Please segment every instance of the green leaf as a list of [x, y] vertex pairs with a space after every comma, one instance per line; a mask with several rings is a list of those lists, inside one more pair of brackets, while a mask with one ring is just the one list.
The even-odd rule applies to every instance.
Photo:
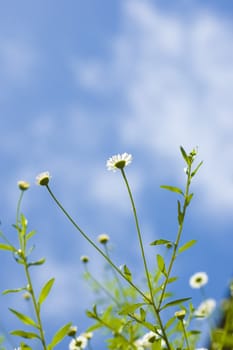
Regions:
[[170, 191], [173, 192], [183, 195], [184, 195], [183, 191], [179, 188], [178, 187], [163, 185], [162, 185], [159, 187]]
[[151, 323], [146, 321], [140, 320], [140, 324], [141, 324], [146, 328], [149, 330], [152, 330], [150, 331], [155, 332], [156, 326], [155, 325]]
[[191, 177], [195, 176], [195, 175], [201, 166], [202, 166], [203, 162], [204, 161], [201, 161], [196, 168], [191, 174]]
[[174, 245], [172, 244], [174, 243], [168, 240], [163, 239], [160, 239], [156, 240], [149, 244], [152, 246], [157, 245], [165, 245], [170, 244]]
[[104, 324], [102, 324], [98, 322], [92, 325], [93, 326], [88, 327], [87, 332], [92, 332], [104, 326], [102, 325]]
[[157, 254], [157, 262], [159, 270], [166, 276], [167, 275], [166, 271], [165, 264], [163, 257], [159, 254]]
[[38, 266], [44, 264], [46, 260], [45, 258], [41, 258], [40, 260], [33, 262], [28, 263], [28, 267], [33, 266]]
[[41, 291], [38, 299], [38, 303], [41, 305], [45, 300], [50, 292], [51, 289], [54, 283], [55, 279], [53, 278], [49, 280], [43, 287]]
[[20, 319], [24, 324], [30, 325], [34, 327], [38, 328], [38, 327], [37, 323], [28, 316], [21, 313], [13, 309], [9, 308], [9, 309], [12, 313], [16, 315], [16, 317]]
[[20, 292], [24, 290], [26, 290], [26, 288], [24, 287], [20, 288], [14, 289], [8, 289], [3, 291], [2, 294], [5, 295], [11, 293], [15, 293]]
[[119, 313], [119, 315], [127, 315], [134, 312], [140, 307], [147, 304], [143, 303], [137, 303], [135, 304], [127, 304], [123, 306], [123, 307]]
[[185, 298], [179, 299], [169, 302], [168, 303], [161, 307], [160, 311], [166, 309], [168, 307], [178, 305], [191, 299], [190, 296], [189, 298]]
[[187, 242], [178, 249], [178, 253], [181, 253], [193, 246], [195, 244], [196, 244], [197, 241], [195, 240], [191, 240]]
[[40, 339], [40, 336], [37, 334], [33, 332], [29, 332], [21, 330], [13, 330], [15, 331], [11, 331], [10, 334], [17, 336], [18, 336], [29, 339], [33, 339], [35, 338]]
[[12, 246], [7, 244], [1, 243], [0, 244], [0, 248], [1, 250], [16, 251], [16, 249]]
[[35, 235], [36, 231], [34, 230], [30, 232], [26, 235], [26, 239], [27, 241]]
[[191, 195], [190, 193], [188, 197], [186, 197], [186, 205], [188, 206], [190, 203], [194, 195], [192, 192]]
[[199, 330], [191, 330], [187, 332], [189, 333], [188, 334], [196, 335], [201, 334], [201, 331]]
[[176, 316], [174, 316], [170, 318], [165, 325], [165, 328], [166, 330], [171, 327], [176, 320], [177, 320]]
[[145, 321], [146, 317], [146, 311], [142, 308], [140, 306], [140, 318], [141, 320], [139, 321]]
[[180, 150], [182, 155], [184, 159], [188, 166], [189, 164], [190, 166], [190, 159], [186, 153], [183, 147], [181, 146], [180, 145]]
[[178, 222], [180, 226], [183, 222], [183, 212], [181, 210], [181, 205], [179, 200], [177, 201], [178, 209]]
[[26, 344], [21, 342], [20, 345], [20, 350], [33, 350], [30, 346]]
[[127, 280], [131, 281], [132, 279], [132, 275], [129, 269], [126, 265], [123, 266], [123, 270], [124, 276], [125, 276]]
[[174, 282], [179, 278], [175, 276], [174, 277], [170, 277], [167, 282], [169, 284]]
[[56, 345], [62, 341], [67, 334], [72, 324], [73, 323], [69, 323], [59, 329], [55, 334], [51, 342], [48, 346], [48, 350], [52, 350]]
[[86, 313], [86, 315], [90, 318], [97, 318], [98, 316], [97, 310], [97, 306], [95, 305], [94, 305], [92, 310], [94, 311], [87, 310]]

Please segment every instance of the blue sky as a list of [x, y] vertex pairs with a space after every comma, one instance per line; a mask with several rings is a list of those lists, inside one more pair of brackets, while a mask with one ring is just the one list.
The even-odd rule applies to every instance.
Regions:
[[[108, 172], [105, 167], [106, 159], [116, 153], [131, 152], [134, 159], [127, 172], [134, 193], [146, 246], [156, 238], [174, 238], [176, 230], [176, 196], [160, 189], [161, 184], [183, 186], [185, 179], [179, 145], [188, 150], [198, 146], [200, 159], [204, 164], [193, 185], [195, 196], [187, 218], [183, 240], [198, 239], [198, 244], [177, 261], [176, 272], [181, 276], [175, 289], [180, 297], [192, 294], [196, 303], [201, 300], [188, 286], [189, 275], [197, 271], [207, 271], [209, 278], [206, 294], [220, 300], [225, 293], [227, 283], [232, 275], [232, 250], [233, 168], [232, 164], [233, 144], [232, 91], [233, 87], [232, 4], [228, 1], [142, 1], [133, 0], [115, 1], [80, 1], [0, 2], [0, 51], [1, 173], [1, 228], [6, 235], [14, 240], [14, 232], [10, 225], [14, 223], [16, 202], [18, 197], [17, 181], [23, 178], [32, 184], [24, 199], [23, 210], [31, 227], [37, 230], [35, 255], [47, 257], [46, 266], [34, 270], [34, 280], [38, 288], [50, 277], [56, 277], [56, 285], [43, 315], [49, 337], [56, 328], [71, 320], [83, 332], [88, 324], [83, 312], [92, 303], [92, 296], [81, 280], [82, 268], [79, 259], [82, 254], [88, 254], [93, 262], [92, 271], [100, 278], [104, 262], [75, 231], [54, 205], [45, 190], [35, 185], [35, 176], [46, 169], [52, 174], [51, 187], [67, 209], [77, 220], [81, 227], [95, 239], [99, 233], [108, 232], [112, 241], [114, 258], [118, 264], [127, 262], [129, 266], [138, 266], [136, 273], [140, 272], [140, 263], [135, 231], [129, 201], [120, 174]], [[23, 285], [20, 269], [7, 254], [1, 253], [1, 273], [1, 290]], [[23, 301], [11, 296], [0, 296], [1, 325], [7, 332], [17, 324], [7, 310], [8, 306], [24, 309]], [[153, 261], [153, 253], [148, 246], [148, 253]]]

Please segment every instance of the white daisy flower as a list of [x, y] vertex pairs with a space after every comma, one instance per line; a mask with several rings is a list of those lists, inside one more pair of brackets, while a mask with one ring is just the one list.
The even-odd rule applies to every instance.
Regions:
[[195, 311], [194, 314], [197, 317], [205, 318], [210, 316], [216, 307], [216, 301], [213, 299], [209, 298], [202, 302]]
[[196, 273], [190, 277], [189, 283], [191, 287], [195, 289], [199, 289], [200, 288], [206, 284], [207, 284], [208, 280], [208, 275], [204, 272], [198, 272]]
[[49, 181], [51, 177], [48, 171], [44, 172], [43, 172], [37, 175], [36, 178], [36, 183], [39, 185], [44, 186], [48, 185]]
[[134, 344], [137, 348], [137, 350], [151, 349], [152, 345], [153, 344], [155, 340], [159, 338], [159, 335], [151, 331], [150, 331], [140, 338], [135, 341]]
[[86, 337], [82, 335], [81, 335], [77, 337], [73, 339], [72, 339], [69, 345], [69, 350], [81, 350], [86, 348], [88, 341]]
[[123, 154], [120, 155], [120, 154], [115, 155], [109, 158], [106, 163], [106, 166], [108, 170], [111, 170], [115, 172], [118, 169], [122, 169], [126, 166], [129, 165], [132, 161], [132, 155], [127, 153], [123, 153]]
[[147, 333], [142, 337], [143, 345], [145, 347], [150, 347], [155, 340], [158, 339], [158, 335], [155, 333], [151, 331]]

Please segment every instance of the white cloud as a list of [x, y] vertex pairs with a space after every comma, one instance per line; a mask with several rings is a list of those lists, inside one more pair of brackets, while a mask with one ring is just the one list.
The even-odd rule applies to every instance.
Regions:
[[[103, 82], [106, 90], [120, 88], [126, 102], [121, 112], [124, 123], [124, 128], [119, 127], [119, 132], [124, 143], [150, 153], [156, 153], [158, 157], [169, 157], [173, 162], [171, 170], [174, 174], [174, 159], [179, 157], [178, 148], [180, 144], [184, 145], [188, 150], [198, 145], [201, 159], [205, 161], [204, 166], [200, 173], [198, 181], [202, 189], [203, 203], [206, 208], [227, 210], [233, 207], [233, 168], [231, 160], [233, 152], [233, 119], [231, 115], [233, 104], [231, 94], [233, 87], [233, 49], [231, 44], [233, 31], [232, 24], [215, 14], [197, 9], [187, 17], [176, 14], [163, 12], [150, 1], [145, 2], [128, 0], [124, 4], [122, 10], [122, 28], [112, 42], [112, 62], [102, 62], [102, 78], [100, 72], [100, 62], [93, 62], [93, 66], [98, 66], [98, 74], [99, 84], [95, 81], [96, 86]], [[89, 62], [86, 68], [91, 67]], [[108, 76], [108, 81], [103, 77]]]

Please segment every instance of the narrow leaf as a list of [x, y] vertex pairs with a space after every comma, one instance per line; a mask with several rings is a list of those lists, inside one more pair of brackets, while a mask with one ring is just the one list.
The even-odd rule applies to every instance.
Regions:
[[186, 197], [186, 201], [187, 207], [189, 205], [194, 195], [192, 192], [191, 195], [190, 193], [188, 197]]
[[104, 324], [102, 324], [98, 322], [94, 324], [87, 329], [87, 332], [91, 332], [96, 330], [104, 326], [102, 325]]
[[16, 249], [12, 246], [7, 244], [1, 243], [0, 244], [0, 249], [2, 250], [15, 251]]
[[201, 161], [196, 168], [191, 174], [191, 177], [195, 176], [195, 175], [201, 166], [202, 166], [203, 162], [204, 161]]
[[174, 316], [170, 318], [165, 325], [165, 328], [166, 330], [171, 327], [173, 323], [177, 320], [176, 316]]
[[33, 266], [38, 266], [44, 264], [46, 260], [45, 258], [41, 258], [40, 260], [34, 262], [30, 262], [28, 265], [28, 267]]
[[36, 231], [32, 230], [34, 231], [29, 232], [26, 236], [26, 239], [27, 241], [35, 235]]
[[157, 254], [157, 262], [159, 270], [166, 276], [166, 272], [165, 263], [163, 257], [159, 254]]
[[51, 289], [54, 283], [55, 279], [53, 278], [49, 280], [43, 287], [41, 291], [38, 299], [38, 303], [41, 305], [45, 300], [50, 292]]
[[184, 159], [188, 166], [189, 164], [190, 166], [190, 160], [183, 147], [181, 146], [180, 145], [180, 150], [182, 155]]
[[33, 332], [29, 332], [21, 330], [13, 330], [15, 331], [11, 331], [10, 334], [17, 336], [18, 336], [28, 339], [33, 339], [35, 338], [40, 339], [40, 336], [37, 334]]
[[140, 306], [140, 316], [141, 320], [139, 321], [145, 321], [146, 317], [146, 311], [142, 308]]
[[181, 210], [181, 205], [179, 200], [177, 201], [178, 209], [178, 221], [179, 225], [181, 225], [183, 221], [183, 212]]
[[187, 242], [178, 249], [178, 253], [181, 253], [188, 249], [192, 246], [198, 241], [195, 240], [191, 240]]
[[185, 298], [179, 299], [169, 302], [163, 306], [162, 307], [160, 310], [160, 311], [166, 309], [168, 307], [178, 305], [191, 299], [190, 296], [189, 298]]
[[170, 244], [174, 245], [172, 244], [174, 243], [168, 240], [163, 239], [160, 239], [156, 240], [150, 243], [151, 246], [158, 245], [165, 245]]
[[146, 321], [140, 320], [140, 324], [141, 324], [146, 328], [152, 331], [153, 332], [155, 332], [156, 326], [155, 325], [151, 323]]
[[127, 315], [127, 314], [135, 312], [138, 308], [146, 304], [144, 303], [138, 303], [134, 304], [128, 304], [123, 307], [119, 313], [119, 315]]
[[37, 323], [28, 316], [21, 313], [13, 309], [9, 308], [9, 309], [12, 313], [16, 315], [16, 317], [20, 319], [24, 324], [30, 325], [35, 327], [38, 328], [38, 327]]
[[72, 324], [73, 323], [69, 323], [59, 329], [55, 334], [51, 342], [48, 346], [48, 349], [51, 350], [59, 343], [62, 341], [67, 334]]
[[169, 282], [169, 284], [174, 282], [179, 278], [175, 276], [173, 276], [175, 277], [170, 277], [167, 282], [168, 284]]
[[163, 185], [162, 185], [159, 187], [170, 191], [173, 192], [183, 195], [184, 195], [183, 191], [179, 188], [178, 187]]
[[125, 264], [123, 267], [123, 272], [127, 280], [131, 281], [132, 279], [132, 275], [129, 269]]
[[26, 288], [24, 287], [20, 288], [14, 289], [8, 289], [3, 291], [2, 294], [5, 295], [11, 293], [15, 293], [20, 292], [24, 290], [26, 290]]

